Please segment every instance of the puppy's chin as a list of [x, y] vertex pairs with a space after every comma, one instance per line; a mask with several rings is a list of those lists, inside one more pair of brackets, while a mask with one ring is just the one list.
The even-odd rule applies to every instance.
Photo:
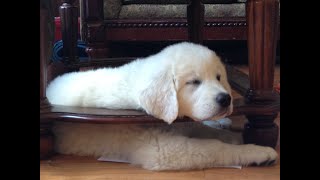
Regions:
[[209, 119], [206, 120], [212, 120], [213, 121], [225, 118], [227, 115], [226, 114], [222, 114], [220, 115], [219, 115], [212, 117]]
[[199, 120], [195, 119], [195, 121], [200, 121], [211, 120], [215, 121], [213, 120], [217, 120], [225, 118], [227, 116], [231, 115], [233, 111], [232, 105], [231, 107], [230, 107], [226, 109], [221, 110], [216, 113], [210, 117]]
[[209, 116], [206, 118], [201, 118], [201, 119], [194, 117], [189, 117], [195, 121], [199, 122], [203, 121], [214, 120], [218, 120], [226, 117], [226, 115], [227, 117], [226, 112], [222, 112], [224, 113], [217, 113], [217, 115]]

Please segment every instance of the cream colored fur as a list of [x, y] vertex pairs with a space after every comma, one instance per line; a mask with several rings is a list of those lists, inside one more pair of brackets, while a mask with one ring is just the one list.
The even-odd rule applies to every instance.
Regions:
[[[218, 93], [231, 93], [231, 89], [228, 83], [225, 69], [219, 58], [214, 52], [203, 46], [185, 42], [169, 46], [157, 54], [135, 61], [117, 68], [105, 68], [84, 72], [77, 72], [66, 74], [57, 78], [48, 85], [47, 92], [48, 100], [53, 104], [71, 106], [98, 107], [116, 109], [141, 109], [154, 116], [170, 124], [178, 117], [188, 116], [196, 121], [220, 119], [232, 113], [232, 104], [226, 108], [221, 108], [215, 99]], [[53, 129], [56, 136], [56, 150], [61, 153], [82, 155], [101, 156], [126, 159], [130, 162], [151, 170], [172, 170], [195, 169], [229, 165], [247, 165], [252, 163], [273, 162], [278, 154], [271, 148], [253, 145], [237, 145], [229, 143], [240, 143], [231, 138], [230, 134], [223, 131], [218, 133], [213, 129], [199, 123], [177, 123], [170, 125], [162, 125], [151, 127], [147, 125], [116, 125], [57, 123]], [[196, 80], [201, 83], [192, 83]]]
[[[226, 111], [221, 111], [214, 99], [218, 93], [225, 92], [231, 93], [231, 89], [228, 83], [225, 69], [219, 58], [214, 52], [203, 46], [185, 42], [169, 46], [157, 54], [143, 59], [139, 59], [123, 66], [116, 68], [104, 68], [83, 72], [76, 72], [65, 74], [55, 79], [49, 84], [46, 94], [49, 101], [53, 104], [60, 105], [90, 107], [98, 107], [114, 109], [143, 109], [149, 114], [165, 121], [170, 124], [179, 116], [188, 116], [195, 120], [218, 119], [232, 113], [232, 103]], [[197, 79], [202, 81], [201, 85], [186, 84], [186, 83]], [[221, 76], [220, 82], [216, 78], [217, 74]]]
[[140, 165], [145, 169], [154, 170], [183, 170], [208, 168], [218, 166], [249, 165], [253, 163], [259, 164], [265, 162], [270, 162], [276, 160], [277, 154], [272, 148], [254, 145], [236, 145], [242, 142], [237, 136], [225, 130], [220, 130], [205, 126], [200, 123], [175, 123], [171, 125], [138, 125], [130, 124], [126, 125], [122, 124], [117, 125], [103, 124], [61, 123], [55, 124], [54, 131], [56, 137], [55, 150], [60, 153], [87, 156], [91, 156], [125, 160], [133, 164]]

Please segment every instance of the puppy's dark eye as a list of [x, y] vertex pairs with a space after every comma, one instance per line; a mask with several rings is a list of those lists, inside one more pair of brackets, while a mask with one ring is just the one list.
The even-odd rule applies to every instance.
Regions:
[[196, 80], [189, 81], [185, 84], [187, 84], [200, 85], [201, 84], [201, 80], [195, 79]]
[[220, 77], [222, 77], [218, 74], [216, 77], [217, 80], [220, 81]]

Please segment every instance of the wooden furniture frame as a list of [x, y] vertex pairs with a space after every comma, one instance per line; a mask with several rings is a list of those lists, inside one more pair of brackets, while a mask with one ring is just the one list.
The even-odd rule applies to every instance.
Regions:
[[109, 44], [115, 41], [175, 41], [190, 40], [201, 44], [203, 40], [243, 40], [247, 39], [246, 26], [247, 25], [246, 18], [204, 18], [204, 6], [200, 0], [189, 0], [189, 3], [187, 7], [187, 19], [183, 18], [167, 19], [156, 19], [152, 20], [148, 19], [113, 19], [108, 20], [103, 18], [103, 0], [79, 0], [81, 5], [80, 15], [81, 17], [81, 36], [88, 44], [88, 48], [87, 53], [92, 59], [109, 57]]
[[[103, 20], [103, 0], [82, 0], [81, 18], [82, 24], [81, 33], [88, 46], [87, 51], [90, 57], [90, 62], [80, 63], [76, 55], [77, 27], [77, 7], [73, 6], [71, 0], [64, 0], [60, 10], [62, 26], [62, 34], [64, 45], [64, 62], [49, 63], [46, 55], [48, 51], [43, 48], [47, 42], [45, 24], [46, 10], [41, 10], [40, 61], [40, 158], [49, 157], [53, 152], [53, 136], [50, 129], [54, 120], [91, 123], [132, 123], [163, 122], [142, 112], [130, 110], [112, 110], [89, 108], [54, 106], [49, 104], [45, 95], [46, 84], [56, 76], [66, 72], [79, 70], [88, 67], [99, 67], [109, 65], [120, 65], [131, 60], [123, 58], [108, 58], [109, 49], [108, 45], [113, 41], [163, 41], [189, 40], [201, 44], [205, 40], [247, 40], [249, 56], [249, 76], [227, 65], [228, 74], [231, 86], [244, 97], [234, 100], [234, 115], [245, 115], [248, 120], [243, 133], [244, 142], [274, 147], [276, 146], [278, 135], [278, 126], [273, 122], [280, 109], [280, 99], [278, 94], [273, 91], [273, 80], [279, 23], [279, 0], [248, 0], [246, 7], [246, 18], [204, 19], [204, 6], [200, 0], [192, 0], [187, 8], [187, 19], [172, 19], [148, 21], [142, 20]], [[191, 121], [187, 117], [176, 121]]]

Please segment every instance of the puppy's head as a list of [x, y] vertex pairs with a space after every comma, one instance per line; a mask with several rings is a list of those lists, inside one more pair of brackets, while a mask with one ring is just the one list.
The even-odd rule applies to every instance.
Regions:
[[185, 53], [176, 61], [175, 68], [175, 74], [179, 107], [179, 116], [187, 116], [197, 121], [206, 120], [214, 120], [222, 118], [232, 113], [233, 108], [231, 92], [231, 88], [228, 82], [227, 76], [225, 68], [220, 59], [214, 52], [205, 47], [191, 44], [185, 44]]
[[170, 64], [162, 71], [151, 85], [154, 88], [147, 88], [143, 94], [150, 94], [147, 96], [142, 96], [147, 104], [145, 107], [148, 113], [153, 115], [158, 118], [162, 119], [171, 124], [179, 115], [180, 117], [187, 116], [197, 121], [208, 120], [214, 120], [222, 118], [232, 113], [233, 108], [230, 84], [228, 82], [225, 68], [220, 59], [213, 51], [203, 46], [190, 43], [180, 43], [168, 47], [159, 53], [160, 59], [165, 59], [165, 64]]

